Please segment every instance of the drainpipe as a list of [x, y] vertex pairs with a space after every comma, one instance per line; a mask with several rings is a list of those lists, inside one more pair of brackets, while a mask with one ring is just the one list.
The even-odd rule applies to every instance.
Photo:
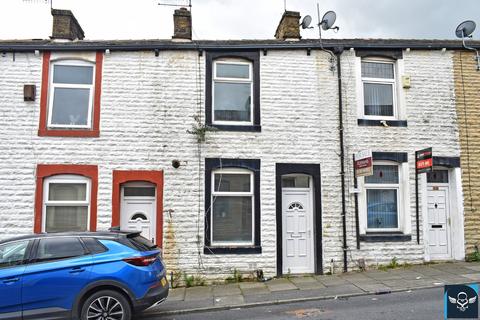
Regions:
[[338, 107], [339, 115], [339, 129], [340, 151], [340, 164], [341, 170], [340, 174], [341, 178], [342, 200], [342, 212], [341, 214], [342, 218], [343, 240], [343, 271], [348, 272], [347, 249], [348, 251], [347, 241], [346, 218], [346, 208], [345, 185], [345, 169], [344, 160], [345, 156], [344, 151], [344, 136], [343, 115], [342, 90], [341, 67], [341, 55], [343, 51], [343, 47], [337, 47], [335, 51], [337, 63], [338, 90], [338, 99], [339, 103]]

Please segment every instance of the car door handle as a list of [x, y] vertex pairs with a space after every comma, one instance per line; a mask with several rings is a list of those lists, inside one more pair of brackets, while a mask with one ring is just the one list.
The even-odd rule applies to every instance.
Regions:
[[80, 267], [75, 267], [73, 268], [68, 272], [73, 273], [80, 273], [85, 271], [87, 269]]
[[8, 278], [2, 281], [6, 284], [15, 282], [19, 281], [19, 278], [18, 277], [14, 277], [12, 278]]

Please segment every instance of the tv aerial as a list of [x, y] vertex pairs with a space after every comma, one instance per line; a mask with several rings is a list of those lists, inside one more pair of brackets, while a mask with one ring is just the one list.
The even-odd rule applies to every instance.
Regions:
[[192, 7], [191, 0], [177, 0], [173, 1], [165, 0], [165, 2], [161, 2], [157, 4], [161, 6], [182, 7], [188, 7], [191, 9]]
[[478, 50], [472, 47], [468, 46], [465, 42], [465, 38], [472, 38], [472, 34], [475, 30], [476, 26], [475, 22], [471, 20], [466, 20], [458, 25], [455, 31], [455, 34], [457, 37], [462, 39], [462, 43], [464, 48], [468, 50], [475, 51], [476, 55], [475, 59], [477, 63], [477, 71], [480, 71], [480, 55]]

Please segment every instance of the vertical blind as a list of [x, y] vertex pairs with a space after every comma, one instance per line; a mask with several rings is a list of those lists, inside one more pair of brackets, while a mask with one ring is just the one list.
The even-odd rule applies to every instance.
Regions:
[[[376, 116], [394, 116], [393, 99], [393, 85], [392, 81], [394, 78], [394, 65], [390, 63], [362, 62], [362, 78], [368, 78], [371, 80], [363, 79], [365, 115]], [[370, 81], [375, 78], [375, 81]], [[381, 83], [383, 79], [385, 82]]]

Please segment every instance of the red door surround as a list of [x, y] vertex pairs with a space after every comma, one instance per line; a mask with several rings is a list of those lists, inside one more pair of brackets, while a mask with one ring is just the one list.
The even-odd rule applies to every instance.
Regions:
[[156, 171], [136, 170], [132, 171], [120, 170], [114, 170], [113, 173], [112, 207], [112, 227], [120, 226], [120, 213], [121, 191], [121, 184], [128, 182], [138, 181], [149, 182], [156, 185], [156, 243], [159, 247], [163, 247], [163, 171]]
[[90, 209], [90, 220], [89, 231], [96, 231], [97, 221], [97, 201], [98, 179], [98, 167], [95, 165], [82, 165], [60, 164], [59, 165], [53, 164], [37, 164], [36, 179], [35, 206], [34, 213], [34, 233], [42, 233], [43, 202], [43, 189], [44, 179], [51, 176], [63, 174], [81, 175], [90, 178], [91, 182]]

